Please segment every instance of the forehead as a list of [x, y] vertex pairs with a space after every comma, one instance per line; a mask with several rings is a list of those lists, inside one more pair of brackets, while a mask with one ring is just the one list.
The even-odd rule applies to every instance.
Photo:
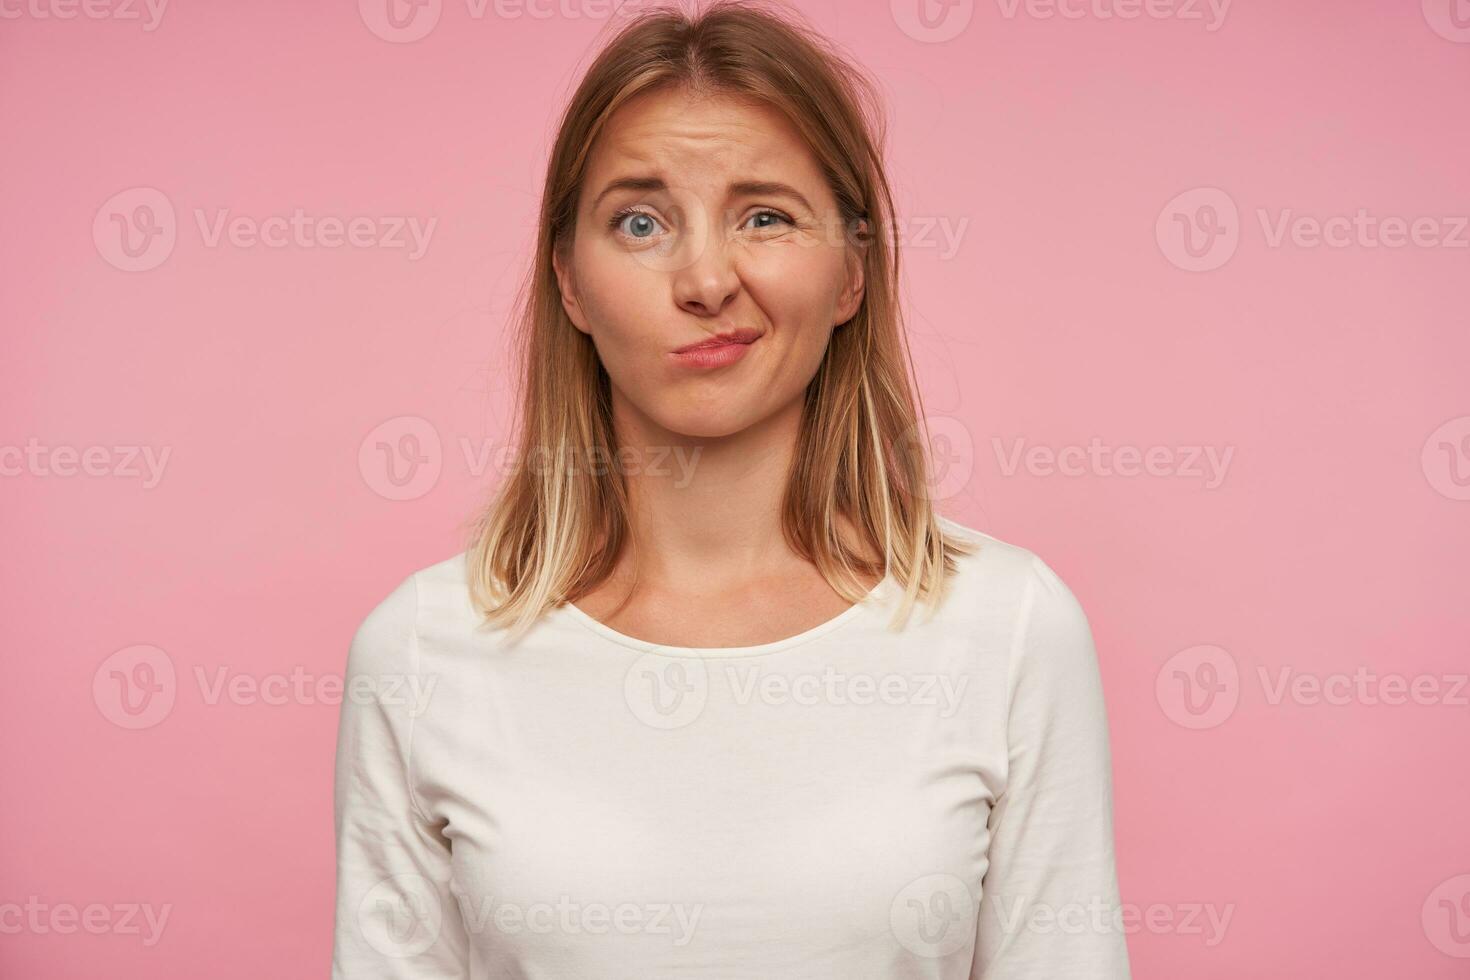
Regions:
[[662, 176], [668, 183], [692, 190], [710, 189], [737, 180], [768, 180], [789, 183], [806, 193], [813, 203], [826, 198], [820, 165], [798, 130], [784, 114], [771, 106], [720, 95], [694, 96], [682, 90], [643, 93], [617, 109], [608, 120], [589, 157], [585, 188], [591, 201], [608, 181], [628, 176]]

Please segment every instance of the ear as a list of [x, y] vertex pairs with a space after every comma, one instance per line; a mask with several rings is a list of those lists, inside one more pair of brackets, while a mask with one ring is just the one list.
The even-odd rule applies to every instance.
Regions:
[[558, 285], [563, 307], [576, 328], [591, 335], [587, 320], [576, 295], [575, 278], [570, 267], [563, 261], [562, 250], [559, 246], [553, 246], [552, 253], [553, 266]]
[[[845, 264], [847, 278], [838, 296], [834, 314], [834, 326], [841, 326], [853, 318], [860, 307], [865, 291], [865, 276], [862, 250], [849, 248], [846, 253]], [[861, 223], [866, 227], [866, 222]]]

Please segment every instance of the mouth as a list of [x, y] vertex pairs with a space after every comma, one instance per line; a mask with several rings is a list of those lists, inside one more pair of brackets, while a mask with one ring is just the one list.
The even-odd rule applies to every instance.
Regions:
[[731, 330], [724, 331], [677, 349], [673, 353], [680, 354], [703, 349], [715, 348], [732, 344], [748, 345], [758, 339], [762, 334], [758, 331], [748, 328], [739, 328]]
[[697, 368], [712, 368], [732, 364], [742, 358], [753, 344], [762, 336], [762, 332], [747, 328], [740, 328], [721, 332], [677, 349], [669, 355], [681, 365]]

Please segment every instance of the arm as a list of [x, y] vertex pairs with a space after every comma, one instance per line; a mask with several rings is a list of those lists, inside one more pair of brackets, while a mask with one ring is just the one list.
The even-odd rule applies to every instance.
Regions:
[[348, 656], [335, 759], [334, 820], [337, 855], [335, 926], [331, 980], [461, 980], [468, 976], [468, 942], [458, 908], [449, 889], [451, 848], [435, 823], [422, 812], [412, 792], [410, 765], [414, 718], [413, 699], [402, 696], [405, 685], [392, 683], [417, 671], [416, 585], [410, 576], [367, 616], [353, 637]]
[[1045, 563], [1033, 557], [1012, 644], [1007, 692], [1008, 770], [1006, 785], [990, 814], [989, 865], [983, 881], [971, 980], [1130, 980], [1126, 939], [1121, 929], [1113, 837], [1110, 748], [1101, 680], [1089, 623], [1074, 595]]

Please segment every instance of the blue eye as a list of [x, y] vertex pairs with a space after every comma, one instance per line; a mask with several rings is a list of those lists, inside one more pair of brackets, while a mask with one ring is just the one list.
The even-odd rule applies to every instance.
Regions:
[[628, 237], [639, 239], [651, 237], [657, 230], [659, 226], [656, 220], [645, 212], [639, 211], [626, 211], [615, 214], [612, 219], [612, 224]]
[[[656, 218], [644, 211], [630, 208], [614, 213], [609, 220], [609, 225], [628, 238], [636, 240], [644, 240], [652, 238], [661, 231], [662, 227]], [[783, 225], [794, 226], [794, 221], [788, 216], [776, 210], [765, 209], [752, 214], [745, 225], [755, 231], [777, 228]], [[753, 227], [749, 224], [753, 221], [758, 222]]]
[[[751, 216], [751, 220], [762, 218], [771, 218], [789, 225], [792, 223], [791, 219], [779, 212], [772, 210], [762, 210]], [[765, 223], [756, 226], [758, 230], [760, 229], [776, 227], [776, 223]]]

